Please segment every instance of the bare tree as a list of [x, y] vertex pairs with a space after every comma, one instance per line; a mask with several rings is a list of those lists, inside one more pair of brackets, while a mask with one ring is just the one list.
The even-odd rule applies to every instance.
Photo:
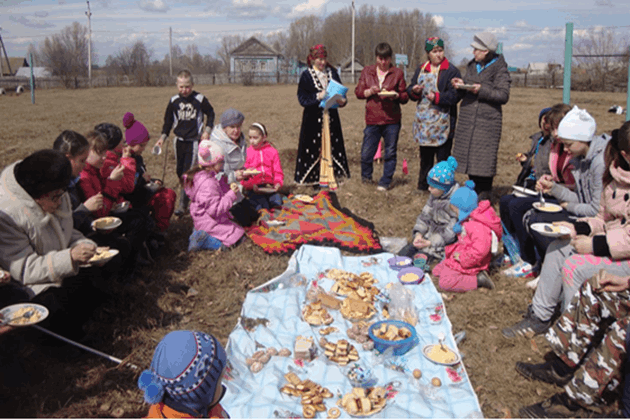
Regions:
[[40, 48], [39, 57], [44, 66], [49, 68], [54, 75], [60, 76], [63, 82], [66, 87], [79, 87], [78, 78], [87, 74], [88, 60], [88, 48], [87, 31], [86, 27], [75, 21], [73, 24], [64, 28], [60, 34], [56, 34], [51, 37], [47, 37]]
[[106, 61], [106, 66], [119, 72], [134, 80], [136, 84], [143, 85], [150, 85], [155, 84], [153, 75], [151, 70], [152, 62], [152, 52], [146, 46], [143, 41], [138, 41], [130, 47], [124, 47], [117, 53], [113, 56], [109, 56]]
[[226, 36], [221, 39], [221, 45], [217, 53], [218, 57], [223, 61], [226, 71], [229, 75], [230, 71], [230, 54], [232, 50], [242, 43], [245, 39], [240, 35], [234, 35], [232, 36]]
[[578, 68], [575, 82], [577, 88], [582, 88], [590, 90], [616, 90], [626, 85], [625, 81], [627, 77], [627, 54], [629, 41], [616, 35], [615, 30], [606, 28], [601, 31], [592, 31], [585, 37], [578, 40], [574, 46], [574, 55], [585, 55], [593, 57], [575, 57]]
[[305, 60], [309, 52], [309, 48], [318, 43], [323, 43], [322, 36], [322, 22], [320, 18], [314, 15], [310, 15], [298, 19], [290, 24], [288, 36], [287, 56], [296, 60]]

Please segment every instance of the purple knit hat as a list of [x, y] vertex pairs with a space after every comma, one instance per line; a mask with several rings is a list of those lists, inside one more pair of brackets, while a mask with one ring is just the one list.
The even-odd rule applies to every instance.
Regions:
[[128, 145], [132, 146], [143, 143], [149, 140], [150, 137], [147, 129], [141, 122], [137, 121], [132, 113], [128, 112], [123, 116], [123, 124], [125, 128], [125, 140]]

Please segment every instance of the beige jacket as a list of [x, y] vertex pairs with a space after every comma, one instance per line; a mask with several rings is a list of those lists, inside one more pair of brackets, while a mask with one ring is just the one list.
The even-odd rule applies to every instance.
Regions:
[[62, 204], [54, 214], [45, 213], [29, 194], [17, 183], [14, 174], [14, 168], [17, 162], [5, 168], [0, 175], [0, 266], [10, 272], [12, 278], [25, 286], [28, 292], [33, 296], [52, 286], [59, 287], [64, 278], [76, 275], [80, 269], [72, 264], [70, 248], [81, 241], [93, 242], [87, 239], [78, 231], [73, 228], [72, 208], [68, 193], [62, 195]]

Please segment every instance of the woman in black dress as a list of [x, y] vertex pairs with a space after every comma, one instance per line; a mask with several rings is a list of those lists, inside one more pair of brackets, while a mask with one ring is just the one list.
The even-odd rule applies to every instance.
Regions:
[[[320, 166], [322, 146], [322, 126], [324, 119], [324, 111], [320, 104], [325, 95], [330, 79], [341, 83], [338, 73], [326, 60], [327, 54], [326, 49], [323, 45], [319, 44], [311, 48], [307, 61], [309, 68], [302, 73], [298, 87], [298, 100], [304, 108], [298, 150], [295, 174], [295, 183], [302, 185], [318, 185], [320, 180]], [[328, 109], [329, 116], [330, 148], [334, 175], [336, 179], [350, 177], [340, 122], [337, 109]], [[338, 100], [338, 104], [341, 108], [347, 104], [346, 98]]]

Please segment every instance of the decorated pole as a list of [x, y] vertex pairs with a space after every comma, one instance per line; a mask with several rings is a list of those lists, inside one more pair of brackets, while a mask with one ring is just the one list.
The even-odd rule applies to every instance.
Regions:
[[566, 22], [565, 45], [564, 73], [563, 86], [563, 103], [568, 105], [570, 102], [571, 76], [572, 51], [573, 35], [573, 22]]
[[628, 75], [627, 93], [626, 114], [626, 121], [630, 121], [630, 46], [629, 48], [629, 55], [628, 62], [629, 60]]

